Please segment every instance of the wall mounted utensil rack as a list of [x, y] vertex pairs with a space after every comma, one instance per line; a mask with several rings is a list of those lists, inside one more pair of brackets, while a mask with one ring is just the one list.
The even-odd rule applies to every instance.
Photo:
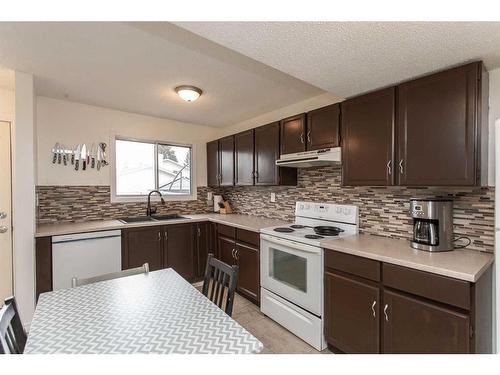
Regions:
[[52, 164], [58, 164], [66, 166], [72, 166], [75, 171], [82, 170], [87, 170], [87, 168], [95, 169], [99, 170], [108, 165], [106, 150], [107, 144], [103, 142], [93, 143], [89, 146], [84, 143], [78, 144], [73, 147], [69, 147], [62, 143], [57, 142], [51, 150], [52, 156]]

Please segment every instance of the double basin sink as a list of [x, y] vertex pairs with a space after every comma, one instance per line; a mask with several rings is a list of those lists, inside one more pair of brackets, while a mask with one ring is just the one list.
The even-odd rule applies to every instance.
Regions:
[[175, 220], [184, 219], [189, 219], [189, 218], [176, 214], [168, 214], [166, 215], [159, 215], [143, 216], [131, 217], [119, 218], [118, 220], [123, 223], [126, 224], [130, 223], [151, 222]]

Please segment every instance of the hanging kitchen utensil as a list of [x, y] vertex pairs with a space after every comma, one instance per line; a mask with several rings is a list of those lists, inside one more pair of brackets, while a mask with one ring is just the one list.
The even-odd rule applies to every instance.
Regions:
[[55, 143], [55, 144], [52, 150], [53, 155], [52, 159], [52, 163], [55, 164], [57, 159], [57, 154], [59, 146], [59, 143]]
[[102, 157], [100, 144], [98, 144], [97, 147], [97, 167], [96, 165], [98, 172], [101, 168], [101, 161]]
[[105, 150], [107, 145], [105, 144], [107, 143], [100, 143], [101, 153], [101, 160], [102, 166], [107, 166], [108, 164], [107, 160], [106, 159], [106, 152]]
[[83, 144], [81, 151], [82, 166], [82, 170], [86, 170], [87, 160], [88, 157], [87, 148], [86, 144]]
[[81, 156], [81, 146], [82, 145], [78, 144], [74, 153], [75, 161], [75, 170], [79, 170], [79, 164]]
[[90, 164], [91, 168], [95, 168], [96, 156], [96, 150], [94, 142], [91, 147], [91, 160]]
[[66, 146], [64, 145], [62, 145], [62, 156], [63, 164], [66, 166], [67, 165], [68, 157], [67, 153], [68, 151]]
[[61, 164], [62, 158], [62, 153], [63, 147], [62, 149], [62, 144], [59, 144], [57, 151], [57, 163], [60, 164]]
[[76, 146], [72, 149], [71, 154], [71, 164], [74, 165], [75, 163], [75, 156], [77, 148], [77, 146]]

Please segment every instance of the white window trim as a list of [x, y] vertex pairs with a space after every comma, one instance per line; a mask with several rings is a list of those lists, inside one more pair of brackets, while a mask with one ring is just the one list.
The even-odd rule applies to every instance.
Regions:
[[[109, 152], [111, 180], [111, 203], [122, 203], [147, 202], [147, 195], [139, 196], [135, 196], [116, 195], [116, 150], [115, 145], [117, 140], [132, 141], [148, 143], [156, 143], [176, 146], [191, 147], [191, 177], [190, 181], [191, 187], [191, 195], [180, 195], [172, 196], [164, 194], [163, 197], [165, 201], [188, 201], [197, 200], [196, 167], [196, 146], [192, 144], [158, 140], [144, 139], [125, 136], [116, 135], [112, 137], [112, 143], [109, 147]], [[159, 202], [160, 198], [156, 193], [151, 196], [151, 202]], [[157, 161], [155, 159], [155, 170]], [[155, 179], [157, 178], [155, 172]]]

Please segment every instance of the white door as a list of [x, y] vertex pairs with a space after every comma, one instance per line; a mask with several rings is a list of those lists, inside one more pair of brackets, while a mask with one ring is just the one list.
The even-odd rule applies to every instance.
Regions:
[[5, 298], [13, 294], [12, 285], [12, 259], [11, 202], [11, 149], [10, 126], [9, 122], [0, 121], [0, 306], [2, 305]]

